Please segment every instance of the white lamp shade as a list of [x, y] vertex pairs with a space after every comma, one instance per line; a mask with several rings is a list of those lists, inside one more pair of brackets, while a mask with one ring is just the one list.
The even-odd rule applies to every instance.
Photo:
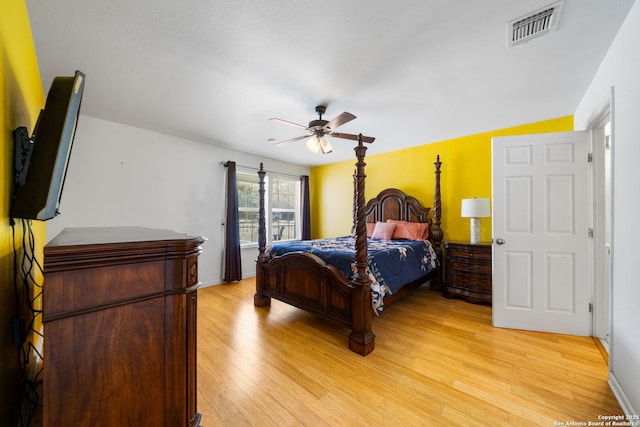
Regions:
[[462, 199], [461, 217], [465, 217], [477, 218], [482, 217], [491, 217], [490, 203], [488, 198], [472, 198], [470, 199]]
[[316, 154], [322, 152], [323, 154], [327, 154], [332, 152], [332, 147], [328, 139], [323, 135], [321, 136], [315, 135], [309, 139], [306, 144], [307, 148], [312, 152]]
[[317, 138], [314, 136], [308, 140], [306, 144], [307, 149], [313, 153], [316, 154], [320, 153], [321, 149], [320, 145]]
[[318, 141], [321, 148], [323, 154], [327, 154], [332, 152], [332, 147], [327, 137], [323, 135], [323, 136], [318, 137]]

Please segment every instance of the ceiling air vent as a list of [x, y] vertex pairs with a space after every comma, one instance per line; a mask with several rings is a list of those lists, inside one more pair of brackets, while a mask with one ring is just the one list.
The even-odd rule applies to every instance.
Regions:
[[509, 47], [526, 42], [534, 38], [544, 35], [557, 28], [560, 13], [562, 6], [562, 2], [558, 2], [521, 17], [507, 23], [507, 43]]

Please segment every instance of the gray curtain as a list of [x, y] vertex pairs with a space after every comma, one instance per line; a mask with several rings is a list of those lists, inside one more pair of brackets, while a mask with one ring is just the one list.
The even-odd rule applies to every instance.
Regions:
[[224, 276], [223, 280], [226, 282], [238, 281], [242, 279], [239, 224], [238, 209], [238, 201], [236, 171], [236, 162], [229, 161], [224, 164], [227, 168], [227, 205], [225, 235], [225, 263]]

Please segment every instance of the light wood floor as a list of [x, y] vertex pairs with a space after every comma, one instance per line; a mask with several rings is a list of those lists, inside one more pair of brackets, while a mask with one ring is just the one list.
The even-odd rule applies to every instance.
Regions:
[[365, 358], [347, 350], [348, 330], [274, 300], [270, 308], [253, 307], [254, 280], [240, 282], [203, 288], [198, 292], [198, 408], [203, 415], [202, 426], [362, 426], [367, 425], [390, 426], [458, 425], [479, 426], [554, 426], [555, 422], [598, 421], [598, 415], [622, 414], [621, 410], [607, 383], [607, 366], [591, 338], [567, 336], [493, 328], [491, 324], [491, 308], [458, 300], [448, 300], [427, 289], [419, 289], [394, 305], [373, 322], [377, 349]]

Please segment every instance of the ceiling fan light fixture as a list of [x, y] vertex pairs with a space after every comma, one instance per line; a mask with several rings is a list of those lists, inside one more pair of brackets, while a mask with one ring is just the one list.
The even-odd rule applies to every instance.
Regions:
[[327, 154], [332, 152], [332, 146], [327, 138], [323, 135], [318, 137], [318, 142], [320, 146], [321, 150], [323, 154]]
[[306, 142], [306, 146], [308, 150], [315, 154], [322, 152], [323, 154], [327, 154], [332, 152], [332, 146], [328, 139], [325, 135], [314, 135]]
[[320, 153], [321, 149], [320, 143], [319, 142], [316, 136], [314, 136], [308, 140], [305, 145], [306, 145], [307, 149], [313, 153], [316, 154]]
[[[313, 120], [306, 126], [285, 120], [276, 118], [268, 119], [271, 121], [277, 122], [294, 127], [303, 129], [312, 133], [311, 139], [306, 135], [299, 136], [275, 143], [274, 146], [278, 146], [302, 140], [307, 139], [306, 145], [308, 150], [316, 154], [321, 152], [324, 154], [332, 153], [333, 149], [328, 136], [329, 135], [344, 139], [359, 140], [359, 136], [350, 134], [340, 133], [336, 133], [335, 129], [357, 118], [354, 114], [343, 112], [329, 121], [322, 119], [322, 115], [326, 112], [326, 106], [320, 105], [315, 108], [319, 116], [318, 120]], [[372, 143], [375, 138], [369, 137], [364, 137], [363, 142]]]

